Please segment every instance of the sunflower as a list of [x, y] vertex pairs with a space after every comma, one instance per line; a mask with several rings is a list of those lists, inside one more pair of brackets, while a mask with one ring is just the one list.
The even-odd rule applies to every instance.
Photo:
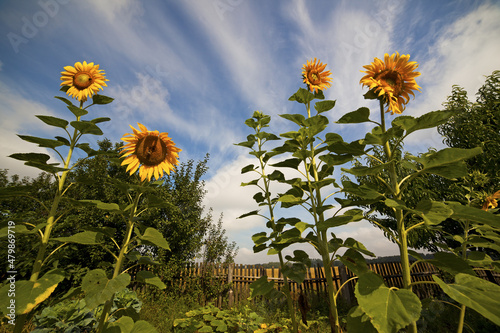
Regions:
[[121, 165], [128, 165], [126, 171], [130, 171], [131, 176], [140, 168], [139, 174], [143, 182], [147, 177], [150, 182], [152, 175], [157, 180], [162, 177], [164, 170], [168, 175], [178, 164], [178, 153], [182, 150], [177, 148], [167, 133], [160, 133], [157, 131], [148, 131], [144, 125], [138, 123], [140, 131], [131, 126], [133, 133], [126, 133], [121, 140], [127, 142], [120, 154], [127, 158], [122, 161]]
[[498, 204], [497, 199], [500, 199], [500, 191], [498, 191], [496, 192], [490, 196], [487, 197], [482, 207], [482, 210], [488, 211], [488, 209], [495, 208], [499, 205]]
[[303, 82], [306, 83], [311, 92], [316, 92], [319, 90], [324, 90], [331, 86], [330, 82], [332, 79], [328, 76], [332, 73], [329, 71], [324, 71], [327, 64], [323, 64], [318, 60], [314, 57], [314, 61], [307, 60], [307, 63], [303, 67], [302, 74], [303, 78]]
[[409, 62], [410, 55], [401, 55], [397, 52], [390, 56], [386, 53], [383, 61], [377, 58], [371, 64], [363, 67], [367, 70], [362, 72], [367, 73], [360, 81], [363, 86], [367, 86], [384, 102], [388, 105], [387, 113], [388, 112], [401, 114], [404, 110], [406, 105], [410, 99], [409, 95], [415, 96], [413, 90], [421, 90], [415, 81], [415, 77], [419, 76], [420, 72], [415, 71], [418, 66], [417, 62]]
[[99, 69], [99, 65], [94, 65], [94, 63], [88, 63], [84, 60], [83, 64], [77, 61], [74, 66], [64, 66], [65, 71], [61, 72], [61, 80], [63, 81], [60, 86], [70, 86], [66, 93], [70, 96], [82, 102], [85, 102], [89, 96], [90, 97], [101, 89], [102, 91], [103, 86], [107, 86], [105, 82], [110, 80], [105, 79], [104, 71]]

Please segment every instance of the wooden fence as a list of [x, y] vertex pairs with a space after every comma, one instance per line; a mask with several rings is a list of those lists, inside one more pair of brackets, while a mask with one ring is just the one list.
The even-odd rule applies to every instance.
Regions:
[[[195, 263], [186, 267], [182, 274], [173, 281], [179, 289], [188, 288], [190, 283], [200, 283], [199, 277], [208, 277], [207, 283], [223, 285], [229, 285], [229, 288], [215, 298], [210, 300], [218, 306], [225, 304], [229, 306], [246, 299], [250, 296], [250, 284], [266, 274], [268, 280], [274, 281], [276, 289], [281, 289], [284, 284], [283, 276], [279, 268], [265, 268], [261, 265], [245, 265], [241, 264], [219, 265], [213, 265], [207, 266], [201, 263]], [[290, 287], [296, 297], [300, 289], [307, 295], [317, 294], [316, 295], [326, 294], [326, 281], [324, 267], [310, 267], [306, 272], [306, 277], [301, 286], [291, 280]], [[356, 281], [352, 272], [344, 266], [331, 266], [333, 279], [337, 290], [342, 287], [340, 294], [347, 304], [352, 304], [354, 300], [354, 289]], [[400, 262], [372, 263], [367, 265], [372, 271], [382, 276], [388, 286], [402, 288], [403, 282]], [[419, 281], [433, 281], [432, 275], [443, 277], [443, 272], [429, 263], [419, 262], [412, 269], [412, 282]], [[418, 284], [412, 289], [421, 299], [441, 294], [440, 288], [435, 284]], [[476, 270], [478, 276], [500, 285], [500, 274], [490, 271]], [[132, 275], [139, 270], [148, 269], [144, 267], [131, 271]]]

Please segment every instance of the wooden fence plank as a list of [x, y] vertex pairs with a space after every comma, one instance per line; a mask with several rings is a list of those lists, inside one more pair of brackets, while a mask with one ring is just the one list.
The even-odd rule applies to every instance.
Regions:
[[[284, 282], [281, 270], [276, 268], [267, 269], [260, 265], [246, 265], [238, 264], [206, 266], [200, 263], [186, 265], [186, 269], [180, 272], [178, 281], [170, 281], [182, 290], [188, 289], [191, 283], [200, 283], [196, 278], [210, 276], [211, 280], [201, 280], [205, 283], [232, 283], [232, 286], [225, 295], [220, 295], [213, 301], [217, 307], [226, 304], [231, 306], [250, 297], [250, 284], [263, 276], [267, 276], [269, 280], [273, 280], [277, 289], [281, 290]], [[301, 289], [307, 294], [326, 294], [327, 290], [324, 267], [315, 266], [308, 269], [303, 284], [299, 286], [291, 281], [290, 285], [295, 298]], [[401, 288], [403, 284], [401, 270], [401, 265], [398, 261], [391, 263], [372, 263], [368, 264], [369, 269], [382, 276], [388, 286]], [[412, 269], [412, 282], [433, 281], [432, 275], [441, 275], [441, 271], [429, 263], [419, 262]], [[336, 288], [338, 290], [340, 286], [354, 275], [351, 271], [343, 266], [339, 267], [330, 267]], [[441, 291], [439, 287], [434, 284], [417, 284], [413, 289], [421, 299], [438, 295]], [[341, 295], [348, 304], [354, 301], [354, 288], [356, 281], [352, 279], [341, 291]], [[489, 281], [499, 284], [500, 280], [500, 274], [495, 272], [481, 270], [477, 270], [478, 276]], [[155, 270], [155, 266], [142, 265], [130, 270], [130, 274], [133, 279], [140, 270]], [[138, 285], [133, 285], [134, 290]]]

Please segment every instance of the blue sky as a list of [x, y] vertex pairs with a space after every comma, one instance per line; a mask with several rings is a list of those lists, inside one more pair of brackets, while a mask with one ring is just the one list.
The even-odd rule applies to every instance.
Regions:
[[[195, 0], [182, 1], [92, 0], [52, 0], [30, 1], [3, 0], [0, 4], [0, 109], [1, 116], [0, 168], [9, 168], [9, 173], [34, 176], [37, 172], [6, 156], [16, 152], [44, 151], [19, 139], [16, 134], [50, 137], [62, 134], [42, 124], [34, 115], [45, 114], [69, 119], [69, 111], [52, 96], [59, 95], [60, 73], [65, 66], [81, 61], [99, 63], [110, 82], [102, 93], [116, 99], [111, 105], [90, 108], [92, 117], [107, 116], [113, 120], [102, 125], [105, 137], [117, 142], [138, 121], [152, 130], [167, 131], [181, 149], [180, 160], [201, 160], [207, 152], [211, 155], [206, 183], [208, 192], [204, 204], [213, 208], [215, 219], [221, 212], [230, 240], [235, 240], [241, 248], [236, 262], [249, 263], [272, 261], [277, 258], [252, 253], [251, 234], [265, 230], [265, 221], [255, 218], [235, 219], [240, 215], [256, 208], [251, 198], [255, 190], [238, 186], [249, 177], [240, 175], [240, 168], [253, 162], [246, 149], [232, 145], [244, 140], [249, 131], [243, 122], [257, 109], [272, 116], [272, 132], [281, 133], [292, 129], [291, 125], [279, 118], [278, 114], [304, 112], [299, 106], [287, 100], [301, 86], [301, 67], [308, 59], [319, 58], [332, 73], [332, 87], [325, 91], [326, 98], [337, 100], [337, 105], [329, 115], [332, 122], [327, 131], [340, 133], [347, 142], [363, 136], [368, 127], [342, 126], [332, 123], [343, 114], [363, 106], [376, 110], [376, 105], [362, 98], [364, 91], [359, 84], [362, 66], [387, 53], [410, 54], [422, 74], [416, 81], [423, 88], [410, 103], [404, 113], [417, 116], [440, 108], [455, 84], [465, 87], [471, 100], [487, 75], [500, 68], [500, 1], [449, 1], [307, 1]], [[379, 256], [397, 253], [395, 246], [384, 239], [380, 232], [364, 221], [335, 230], [340, 238], [355, 237]], [[430, 147], [442, 147], [442, 140], [435, 131], [426, 131], [409, 138], [406, 148], [417, 153]], [[85, 140], [95, 147], [99, 138], [86, 136]]]

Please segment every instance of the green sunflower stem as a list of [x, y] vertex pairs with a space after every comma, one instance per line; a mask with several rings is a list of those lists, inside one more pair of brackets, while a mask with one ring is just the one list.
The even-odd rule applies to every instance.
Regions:
[[[470, 224], [469, 220], [465, 221], [464, 232], [464, 240], [465, 240], [462, 244], [461, 255], [462, 253], [462, 259], [465, 260], [467, 259], [467, 246], [466, 241], [468, 240]], [[458, 326], [457, 331], [457, 333], [462, 333], [464, 325], [465, 319], [466, 307], [465, 305], [461, 305], [461, 309], [460, 313]], [[469, 201], [468, 205], [470, 206], [470, 198]]]
[[[286, 295], [287, 301], [287, 305], [289, 309], [292, 323], [292, 329], [294, 333], [298, 333], [298, 325], [296, 317], [296, 312], [294, 307], [292, 298], [290, 285], [287, 278], [285, 276], [284, 278], [284, 291]], [[286, 267], [285, 266], [282, 253], [281, 254], [281, 250], [278, 254], [280, 265], [281, 268]]]
[[[137, 209], [141, 193], [137, 193], [133, 203], [129, 218], [127, 222], [127, 227], [125, 235], [115, 266], [112, 278], [113, 279], [122, 273], [123, 262], [128, 251], [131, 240], [134, 227], [134, 219]], [[108, 321], [110, 312], [113, 304], [114, 297], [115, 295], [113, 294], [110, 299], [105, 302], [102, 314], [101, 314], [98, 325], [97, 332], [100, 333], [103, 331], [106, 322]]]
[[[269, 210], [271, 226], [274, 232], [276, 228], [274, 217], [274, 211], [271, 196], [270, 188], [269, 183], [269, 179], [265, 173], [265, 163], [263, 159], [263, 155], [259, 154], [259, 160], [262, 174], [262, 178], [264, 181], [264, 192], [266, 197], [267, 205]], [[298, 333], [298, 325], [296, 317], [296, 314], [291, 294], [291, 289], [289, 283], [288, 278], [284, 276], [284, 290], [286, 297], [287, 301], [287, 305], [289, 310], [292, 323], [292, 327], [293, 333]], [[285, 266], [283, 256], [281, 251], [279, 251], [278, 255], [281, 271]], [[257, 141], [259, 152], [262, 152], [262, 140], [258, 137]], [[260, 125], [257, 129], [257, 135], [260, 131]]]
[[[64, 192], [63, 191], [66, 179], [69, 173], [69, 165], [70, 165], [73, 152], [78, 140], [78, 132], [75, 128], [74, 135], [70, 139], [70, 147], [65, 161], [64, 162], [64, 169], [58, 181], [58, 188], [51, 206], [47, 220], [47, 224], [42, 233], [41, 241], [33, 267], [29, 281], [32, 282], [37, 282], [41, 273], [43, 264], [51, 233], [56, 223], [56, 217], [58, 208]], [[14, 329], [14, 333], [21, 333], [29, 314], [24, 314], [17, 317], [16, 323]], [[83, 102], [80, 102], [80, 108], [83, 108]], [[77, 121], [80, 121], [80, 116], [77, 116]]]
[[[337, 290], [334, 283], [331, 268], [331, 262], [329, 253], [328, 238], [327, 230], [317, 233], [317, 237], [320, 248], [323, 264], [325, 271], [325, 277], [327, 285], [329, 305], [329, 318], [332, 333], [336, 333], [340, 332], [340, 328], [337, 305], [335, 295]], [[316, 204], [313, 199], [314, 191], [311, 186], [308, 169], [306, 165], [306, 170], [311, 198], [311, 203], [316, 221], [316, 224], [324, 222], [324, 212], [317, 212], [317, 205], [321, 205], [323, 201], [321, 195], [320, 189], [317, 189], [315, 194], [316, 198]], [[313, 142], [310, 143], [311, 157], [310, 168], [312, 168], [315, 183], [319, 181], [319, 179], [315, 157], [315, 150]], [[310, 102], [306, 103], [308, 118], [311, 118]]]
[[[408, 253], [408, 233], [405, 226], [404, 220], [403, 209], [394, 209], [397, 226], [400, 256], [402, 271], [403, 284], [404, 288], [411, 290], [411, 274]], [[393, 163], [389, 165], [390, 185], [394, 199], [401, 200], [401, 193], [395, 164]], [[381, 127], [383, 133], [386, 133], [385, 116], [384, 103], [382, 99], [380, 99], [380, 105]], [[388, 140], [384, 145], [384, 151], [387, 158], [387, 162], [390, 162], [393, 158], [392, 151]], [[417, 333], [417, 329], [416, 320], [409, 325], [409, 332]]]

